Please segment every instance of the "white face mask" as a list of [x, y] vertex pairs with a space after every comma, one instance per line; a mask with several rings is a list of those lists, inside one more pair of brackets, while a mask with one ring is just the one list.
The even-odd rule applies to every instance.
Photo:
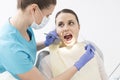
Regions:
[[44, 26], [48, 23], [49, 19], [49, 16], [48, 18], [45, 16], [44, 16], [41, 23], [39, 24], [38, 24], [34, 21], [31, 26], [33, 28], [37, 30], [38, 29], [42, 29], [40, 28], [46, 27]]

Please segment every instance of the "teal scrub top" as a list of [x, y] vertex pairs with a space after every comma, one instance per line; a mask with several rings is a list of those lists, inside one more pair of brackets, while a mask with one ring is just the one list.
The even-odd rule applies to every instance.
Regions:
[[19, 77], [18, 79], [17, 74], [22, 74], [29, 71], [33, 68], [35, 62], [36, 56], [36, 51], [37, 51], [35, 39], [33, 32], [30, 26], [27, 31], [28, 35], [29, 33], [30, 41], [27, 41], [14, 26], [10, 24], [9, 20], [8, 20], [5, 25], [0, 27], [0, 73], [5, 72], [3, 71], [7, 71], [11, 73], [15, 78], [19, 80]]

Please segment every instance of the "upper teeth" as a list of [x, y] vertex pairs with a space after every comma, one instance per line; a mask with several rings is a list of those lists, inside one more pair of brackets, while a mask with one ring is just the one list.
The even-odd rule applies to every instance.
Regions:
[[71, 34], [67, 34], [65, 35], [69, 35]]

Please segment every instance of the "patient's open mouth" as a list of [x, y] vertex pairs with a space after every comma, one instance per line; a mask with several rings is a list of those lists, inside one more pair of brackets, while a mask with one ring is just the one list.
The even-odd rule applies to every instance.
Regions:
[[72, 34], [66, 34], [64, 37], [64, 38], [66, 41], [70, 41], [73, 37]]

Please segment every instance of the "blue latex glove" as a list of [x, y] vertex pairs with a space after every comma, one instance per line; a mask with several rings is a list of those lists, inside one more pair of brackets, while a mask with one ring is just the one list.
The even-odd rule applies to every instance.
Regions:
[[80, 58], [74, 65], [79, 71], [88, 61], [89, 63], [89, 59], [90, 61], [94, 56], [94, 54], [95, 48], [90, 44], [86, 45], [85, 48], [86, 51]]
[[45, 42], [44, 41], [45, 46], [48, 46], [52, 44], [52, 42], [53, 44], [56, 38], [57, 40], [58, 36], [55, 30], [54, 30], [52, 31], [51, 31], [47, 34]]

